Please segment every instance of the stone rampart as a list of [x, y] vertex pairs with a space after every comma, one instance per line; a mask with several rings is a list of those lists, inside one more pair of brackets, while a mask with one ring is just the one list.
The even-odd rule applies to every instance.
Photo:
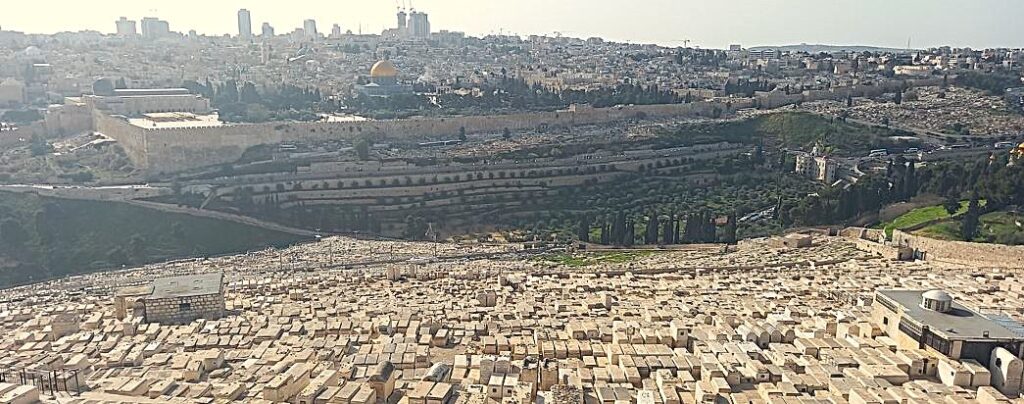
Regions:
[[96, 130], [119, 141], [136, 165], [153, 173], [163, 173], [236, 161], [249, 147], [292, 141], [315, 141], [329, 139], [350, 139], [360, 136], [374, 136], [382, 139], [413, 140], [428, 138], [454, 137], [463, 129], [469, 133], [493, 133], [508, 129], [514, 131], [534, 130], [545, 127], [562, 127], [601, 124], [632, 119], [660, 119], [681, 116], [707, 116], [726, 111], [727, 107], [738, 108], [750, 107], [750, 102], [738, 100], [728, 102], [704, 102], [685, 104], [630, 106], [598, 109], [584, 108], [574, 111], [541, 112], [501, 115], [348, 122], [283, 122], [228, 125], [212, 127], [161, 128], [144, 128], [132, 125], [123, 119], [96, 112]]
[[926, 237], [913, 235], [899, 230], [893, 230], [892, 243], [897, 246], [910, 248], [921, 252], [926, 260], [942, 261], [974, 267], [991, 268], [1024, 268], [1024, 246], [1010, 246], [993, 244], [938, 240]]
[[[144, 128], [132, 125], [122, 118], [108, 116], [100, 112], [94, 112], [94, 129], [119, 141], [136, 166], [154, 174], [174, 172], [198, 167], [235, 162], [249, 147], [292, 141], [315, 141], [329, 139], [350, 139], [360, 136], [372, 136], [383, 139], [402, 140], [453, 138], [463, 129], [468, 133], [496, 133], [504, 130], [525, 131], [551, 127], [566, 127], [603, 124], [634, 119], [664, 119], [680, 117], [714, 116], [733, 110], [755, 107], [772, 108], [794, 103], [826, 99], [843, 100], [848, 94], [874, 96], [900, 87], [900, 82], [888, 82], [878, 86], [858, 86], [788, 95], [780, 92], [762, 93], [755, 98], [718, 99], [682, 104], [635, 105], [606, 108], [581, 108], [571, 111], [535, 112], [500, 115], [468, 116], [349, 122], [278, 122], [255, 124], [241, 124], [207, 127], [165, 128]], [[911, 87], [922, 83], [908, 82]]]
[[126, 120], [116, 116], [110, 116], [100, 111], [93, 111], [94, 126], [96, 131], [105, 135], [118, 141], [128, 156], [137, 167], [144, 168], [150, 166], [148, 161], [150, 154], [147, 150], [147, 143], [143, 128], [131, 124]]

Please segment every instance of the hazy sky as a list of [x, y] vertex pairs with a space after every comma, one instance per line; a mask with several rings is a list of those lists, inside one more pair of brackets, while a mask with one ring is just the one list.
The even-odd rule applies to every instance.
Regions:
[[[479, 35], [502, 31], [524, 35], [561, 33], [578, 37], [599, 36], [615, 40], [682, 46], [682, 39], [692, 39], [691, 45], [722, 48], [733, 42], [747, 46], [807, 43], [852, 44], [904, 47], [910, 37], [913, 48], [941, 45], [984, 47], [1024, 47], [1024, 1], [1020, 0], [415, 0], [413, 6], [430, 14], [433, 30], [448, 29]], [[206, 34], [237, 33], [236, 14], [238, 8], [251, 9], [254, 32], [267, 20], [281, 33], [291, 31], [307, 18], [316, 18], [320, 32], [329, 32], [332, 24], [339, 23], [345, 30], [375, 32], [395, 24], [396, 0], [1, 0], [0, 5], [0, 28], [36, 33], [89, 29], [112, 33], [116, 17], [123, 16], [134, 19], [153, 15], [170, 21], [172, 30], [183, 32], [193, 29]]]

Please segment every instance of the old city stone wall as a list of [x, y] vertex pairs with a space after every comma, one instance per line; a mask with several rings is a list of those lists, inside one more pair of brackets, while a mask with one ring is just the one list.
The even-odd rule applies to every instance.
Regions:
[[[798, 102], [845, 99], [848, 94], [859, 96], [876, 96], [888, 91], [894, 91], [903, 84], [899, 82], [888, 82], [883, 85], [861, 85], [837, 88], [826, 91], [810, 91], [798, 94], [763, 93], [752, 99], [739, 99], [706, 101], [683, 104], [644, 105], [607, 108], [582, 108], [572, 112], [562, 111], [483, 116], [471, 116], [352, 122], [287, 122], [183, 128], [141, 128], [130, 125], [122, 119], [95, 115], [95, 129], [118, 140], [136, 165], [152, 173], [163, 173], [237, 161], [249, 147], [292, 141], [314, 141], [328, 139], [349, 139], [364, 135], [382, 138], [410, 140], [415, 139], [453, 137], [463, 128], [469, 133], [493, 133], [508, 129], [514, 131], [534, 130], [543, 127], [563, 127], [600, 124], [639, 118], [654, 119], [693, 116], [709, 116], [731, 110], [755, 107], [774, 108]], [[936, 85], [941, 79], [906, 81], [907, 86]]]
[[198, 319], [218, 319], [224, 316], [225, 308], [225, 300], [222, 294], [205, 295], [167, 298], [161, 299], [145, 299], [145, 318], [147, 322], [165, 324], [186, 324]]
[[44, 117], [44, 123], [46, 132], [51, 136], [61, 136], [85, 132], [93, 129], [94, 121], [90, 108], [85, 103], [66, 103], [63, 105], [57, 105], [48, 107]]
[[[121, 119], [105, 116], [97, 117], [97, 130], [121, 142], [131, 159], [140, 167], [154, 173], [169, 172], [236, 161], [249, 147], [292, 141], [314, 141], [328, 139], [350, 139], [363, 135], [389, 139], [408, 139], [454, 137], [463, 127], [469, 133], [495, 133], [507, 128], [514, 131], [533, 130], [546, 126], [557, 127], [598, 124], [640, 118], [662, 118], [693, 115], [711, 115], [715, 110], [724, 111], [728, 106], [722, 102], [638, 106], [598, 109], [585, 108], [574, 112], [550, 112], [484, 116], [328, 123], [320, 122], [287, 122], [221, 126], [217, 127], [169, 128], [152, 129], [135, 127]], [[733, 108], [749, 107], [750, 103], [739, 100], [729, 105]]]
[[898, 230], [893, 230], [892, 243], [898, 246], [911, 248], [923, 252], [926, 260], [936, 260], [977, 267], [1024, 268], [1024, 246], [1011, 246], [992, 244], [937, 240], [921, 236], [917, 236]]
[[127, 155], [137, 167], [147, 167], [149, 155], [146, 144], [146, 137], [142, 128], [132, 125], [125, 120], [117, 117], [109, 116], [100, 111], [94, 110], [93, 112], [94, 130], [118, 141]]

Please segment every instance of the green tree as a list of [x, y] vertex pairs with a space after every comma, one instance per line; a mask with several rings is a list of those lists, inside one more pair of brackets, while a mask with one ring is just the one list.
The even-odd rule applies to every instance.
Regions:
[[147, 246], [146, 241], [144, 237], [138, 234], [135, 234], [129, 239], [128, 246], [130, 253], [130, 257], [133, 262], [144, 262], [146, 258], [145, 253]]
[[952, 196], [948, 196], [943, 202], [943, 206], [947, 213], [951, 216], [955, 215], [960, 209], [960, 202], [958, 198]]
[[246, 104], [244, 121], [255, 123], [266, 122], [270, 120], [271, 114], [269, 110], [264, 105], [256, 103]]
[[976, 195], [971, 198], [968, 207], [968, 209], [961, 221], [962, 231], [962, 238], [966, 241], [972, 241], [978, 234], [980, 218], [980, 210], [977, 196]]
[[581, 216], [579, 221], [579, 225], [577, 237], [582, 242], [590, 242], [590, 232], [592, 225], [592, 218], [590, 214], [586, 213]]
[[29, 149], [32, 156], [40, 156], [51, 153], [53, 151], [53, 147], [43, 138], [39, 136], [33, 136], [30, 141]]
[[369, 140], [364, 137], [356, 140], [354, 144], [354, 148], [360, 160], [369, 160], [370, 144]]
[[645, 244], [649, 245], [658, 244], [659, 220], [657, 213], [652, 212], [649, 217], [646, 229], [645, 236]]
[[737, 241], [737, 229], [736, 212], [734, 211], [727, 217], [727, 221], [722, 239], [722, 242], [730, 244], [735, 244]]
[[262, 100], [260, 95], [254, 84], [251, 82], [247, 82], [242, 85], [239, 95], [239, 101], [243, 103], [249, 104], [253, 104], [261, 102]]

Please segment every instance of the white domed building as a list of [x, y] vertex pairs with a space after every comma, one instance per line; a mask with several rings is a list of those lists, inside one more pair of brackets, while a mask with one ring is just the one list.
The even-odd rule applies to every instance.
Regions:
[[[1006, 316], [984, 312], [955, 299], [953, 295], [944, 290], [876, 290], [872, 307], [872, 322], [903, 349], [919, 349], [960, 361], [972, 360], [994, 372], [1008, 359], [996, 357], [1021, 358], [1024, 354], [1024, 325]], [[949, 371], [937, 376], [940, 366], [933, 362], [913, 367], [910, 377], [939, 376], [944, 382], [951, 376]]]

